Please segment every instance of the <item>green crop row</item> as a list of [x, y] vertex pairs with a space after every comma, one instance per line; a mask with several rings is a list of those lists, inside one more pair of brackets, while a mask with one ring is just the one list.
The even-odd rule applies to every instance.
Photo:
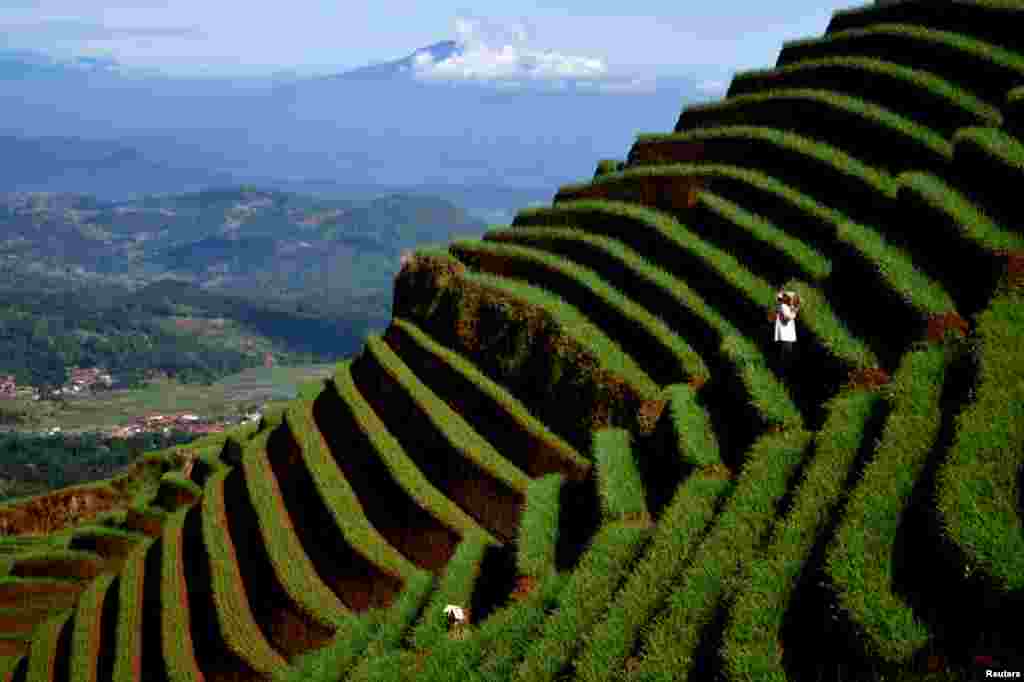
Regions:
[[253, 669], [261, 673], [268, 673], [279, 667], [287, 667], [287, 662], [269, 645], [253, 616], [243, 582], [233, 541], [228, 531], [224, 485], [229, 469], [216, 474], [208, 481], [202, 507], [202, 527], [204, 543], [209, 560], [214, 606], [224, 640], [230, 650]]
[[284, 418], [291, 432], [297, 440], [306, 466], [316, 485], [317, 493], [333, 517], [342, 536], [349, 546], [387, 574], [405, 579], [417, 570], [416, 566], [395, 549], [368, 521], [352, 487], [334, 460], [312, 415], [312, 401], [301, 401], [290, 404]]
[[595, 177], [605, 174], [619, 171], [623, 168], [624, 162], [619, 160], [611, 159], [604, 159], [599, 161], [595, 171]]
[[[896, 136], [901, 142], [910, 144], [927, 158], [949, 159], [952, 155], [952, 146], [942, 135], [927, 127], [876, 104], [854, 97], [829, 90], [805, 88], [779, 88], [751, 94], [737, 95], [721, 101], [691, 106], [684, 110], [674, 131], [682, 132], [691, 127], [711, 127], [722, 124], [733, 125], [743, 122], [742, 117], [759, 110], [764, 105], [792, 102], [799, 102], [818, 105], [827, 108], [829, 112], [843, 113], [871, 126], [876, 133]], [[775, 119], [770, 119], [782, 124], [783, 118]], [[740, 116], [742, 120], [735, 120], [731, 116]]]
[[500, 543], [483, 529], [469, 516], [434, 487], [410, 459], [396, 439], [386, 428], [374, 411], [359, 392], [352, 378], [350, 367], [346, 364], [340, 364], [336, 371], [333, 382], [341, 398], [353, 415], [357, 427], [373, 446], [374, 451], [388, 470], [393, 479], [421, 509], [464, 538], [471, 533], [484, 533], [494, 545]]
[[[638, 389], [622, 370], [622, 353], [608, 365], [610, 348], [603, 332], [579, 313], [542, 290], [484, 274], [467, 273], [464, 265], [447, 253], [442, 256], [419, 257], [402, 271], [395, 285], [395, 315], [412, 318], [438, 340], [465, 354], [493, 379], [501, 383], [521, 400], [532, 403], [531, 410], [580, 451], [588, 451], [591, 429], [604, 425], [634, 424], [643, 432], [652, 425], [643, 420], [642, 410], [659, 402], [657, 386], [652, 380]], [[542, 297], [547, 307], [538, 306], [523, 298], [523, 294]], [[482, 329], [478, 323], [483, 318], [488, 322]]]
[[447, 564], [438, 586], [426, 608], [419, 623], [412, 632], [411, 643], [417, 649], [424, 650], [430, 648], [442, 640], [447, 631], [447, 617], [443, 610], [446, 605], [451, 604], [468, 609], [472, 600], [473, 590], [480, 573], [484, 556], [491, 542], [485, 537], [475, 534], [465, 536], [457, 547], [454, 554]]
[[66, 627], [71, 627], [72, 612], [68, 611], [57, 615], [48, 620], [37, 630], [33, 639], [26, 678], [27, 682], [57, 682], [56, 677], [58, 646], [60, 638]]
[[[882, 194], [892, 194], [893, 179], [890, 174], [866, 164], [833, 146], [817, 140], [803, 136], [791, 131], [770, 127], [737, 125], [707, 128], [675, 133], [641, 133], [636, 138], [636, 145], [681, 142], [699, 142], [723, 139], [734, 139], [742, 142], [765, 141], [781, 149], [790, 150], [833, 168], [839, 173], [871, 187]], [[786, 68], [804, 67], [803, 63]], [[752, 76], [763, 72], [747, 72]], [[743, 78], [746, 74], [739, 74], [736, 79]]]
[[529, 646], [512, 679], [521, 682], [538, 682], [542, 680], [554, 680], [572, 660], [584, 638], [611, 601], [616, 589], [652, 534], [649, 529], [622, 522], [614, 522], [605, 525], [597, 532], [559, 596], [558, 607], [545, 621], [537, 637]]
[[527, 304], [541, 309], [553, 318], [564, 333], [571, 337], [598, 359], [604, 369], [626, 380], [641, 394], [655, 396], [660, 389], [659, 384], [642, 369], [631, 356], [627, 353], [599, 327], [591, 322], [578, 308], [570, 304], [556, 294], [545, 289], [522, 282], [480, 272], [463, 274], [467, 280], [478, 282], [486, 287], [500, 291]]
[[563, 439], [554, 433], [540, 420], [533, 416], [523, 404], [504, 388], [485, 375], [472, 363], [462, 356], [439, 344], [411, 322], [396, 317], [392, 321], [393, 327], [397, 328], [409, 339], [436, 359], [442, 365], [469, 383], [482, 395], [477, 397], [478, 401], [482, 398], [494, 403], [534, 440], [543, 445], [545, 450], [552, 453], [567, 464], [585, 473], [592, 467], [591, 463]]
[[114, 664], [113, 677], [114, 682], [141, 682], [140, 676], [142, 653], [142, 630], [144, 601], [143, 583], [145, 579], [157, 580], [160, 576], [145, 576], [145, 561], [154, 541], [147, 539], [142, 542], [125, 562], [118, 578], [119, 596], [118, 600], [119, 610], [116, 630], [117, 638], [115, 650], [117, 654]]
[[837, 69], [848, 69], [865, 83], [875, 83], [874, 77], [881, 76], [901, 84], [905, 94], [928, 101], [932, 108], [941, 111], [943, 119], [967, 125], [972, 121], [976, 124], [1002, 125], [1003, 117], [998, 108], [978, 98], [966, 89], [925, 70], [917, 69], [875, 58], [848, 56], [838, 56], [794, 62], [777, 68], [746, 71], [735, 75], [730, 91], [747, 92], [768, 87], [789, 87], [791, 80], [804, 76], [812, 80], [816, 74]]
[[706, 466], [721, 464], [719, 445], [713, 429], [706, 409], [697, 402], [697, 392], [692, 386], [685, 384], [676, 384], [666, 388], [669, 399], [668, 409], [678, 451], [683, 461], [694, 466]]
[[166, 522], [162, 538], [163, 550], [161, 573], [161, 631], [160, 636], [169, 682], [200, 682], [204, 677], [197, 662], [190, 624], [190, 608], [183, 556], [184, 544], [183, 531], [186, 517], [192, 507], [190, 506], [173, 513]]
[[[529, 641], [544, 620], [546, 613], [555, 607], [558, 596], [566, 580], [566, 575], [549, 573], [523, 601], [509, 604], [486, 619], [464, 640], [453, 639], [442, 641], [433, 647], [414, 678], [419, 682], [466, 682], [477, 680], [507, 679], [513, 668], [513, 660], [524, 654]], [[485, 657], [490, 657], [485, 666]]]
[[582, 649], [575, 665], [578, 678], [585, 682], [608, 681], [619, 678], [624, 665], [644, 627], [667, 596], [692, 555], [699, 539], [714, 517], [716, 503], [731, 491], [732, 483], [696, 472], [681, 485], [660, 519], [651, 542], [605, 614], [582, 642]]
[[[932, 280], [915, 268], [911, 257], [907, 252], [884, 241], [875, 229], [856, 223], [837, 211], [821, 204], [811, 197], [797, 191], [758, 171], [717, 164], [676, 164], [665, 166], [632, 169], [616, 175], [605, 176], [589, 185], [595, 187], [604, 187], [649, 177], [680, 176], [696, 176], [729, 179], [747, 184], [759, 190], [776, 196], [831, 229], [837, 241], [853, 247], [872, 267], [884, 284], [899, 294], [921, 318], [955, 309], [953, 300], [940, 284]], [[588, 185], [570, 185], [559, 190], [559, 195], [586, 189]]]
[[[639, 226], [650, 236], [656, 236], [659, 245], [667, 248], [663, 259], [669, 259], [668, 247], [689, 254], [735, 291], [737, 295], [750, 301], [762, 302], [766, 309], [774, 305], [775, 290], [769, 283], [746, 268], [732, 255], [702, 239], [680, 223], [661, 211], [620, 201], [598, 200], [562, 201], [554, 208], [546, 211], [549, 215], [557, 211], [561, 214], [588, 213], [624, 219], [618, 222], [608, 221], [600, 228], [615, 233], [614, 237], [629, 240], [628, 232], [636, 232], [634, 225]], [[804, 317], [805, 327], [817, 343], [821, 344], [828, 353], [853, 367], [877, 366], [877, 360], [864, 343], [852, 335], [832, 312], [822, 296], [814, 294], [815, 300], [814, 314]], [[638, 174], [651, 169], [656, 176], [663, 169], [676, 169], [677, 165], [630, 171]], [[539, 211], [533, 211], [523, 218], [524, 222], [531, 216], [544, 215]], [[807, 295], [812, 295], [812, 290], [806, 288]]]
[[[376, 680], [381, 678], [374, 676], [370, 676], [369, 663], [397, 652], [399, 646], [421, 611], [424, 607], [434, 586], [434, 576], [426, 571], [419, 571], [410, 578], [399, 597], [380, 618], [380, 624], [368, 645], [359, 665], [350, 671], [344, 679], [353, 682]], [[334, 682], [335, 678], [329, 678]]]
[[977, 331], [980, 341], [977, 356], [979, 370], [974, 399], [956, 419], [956, 431], [948, 459], [940, 468], [937, 505], [946, 534], [967, 557], [969, 569], [977, 568], [992, 585], [1005, 592], [1024, 591], [1024, 538], [1016, 479], [1024, 464], [1024, 361], [1019, 331], [1024, 327], [1024, 302], [1019, 291], [1011, 291], [997, 297], [977, 319]]
[[481, 436], [461, 416], [435, 395], [433, 391], [418, 378], [379, 336], [374, 335], [367, 338], [365, 349], [374, 357], [382, 368], [408, 395], [426, 418], [444, 437], [447, 443], [464, 458], [520, 494], [525, 494], [530, 479], [517, 467], [511, 464], [494, 446]]
[[709, 372], [702, 359], [685, 340], [673, 332], [661, 319], [627, 297], [603, 280], [599, 273], [570, 261], [528, 247], [500, 241], [500, 236], [490, 241], [465, 241], [453, 243], [451, 251], [467, 264], [475, 263], [481, 256], [511, 261], [533, 271], [528, 283], [549, 290], [553, 294], [567, 299], [582, 291], [584, 309], [598, 308], [612, 311], [620, 324], [615, 326], [631, 331], [625, 338], [637, 338], [643, 332], [643, 344], [625, 351], [636, 362], [637, 356], [644, 356], [637, 364], [658, 370], [656, 377], [646, 369], [647, 375], [657, 382], [665, 372], [675, 381], [693, 377], [708, 378]]
[[910, 23], [930, 26], [954, 24], [969, 27], [967, 32], [972, 33], [982, 30], [986, 32], [993, 31], [1003, 25], [1009, 24], [1009, 33], [1014, 39], [1019, 36], [1012, 30], [1022, 17], [1022, 8], [1017, 0], [970, 0], [951, 6], [928, 2], [884, 3], [877, 2], [833, 12], [827, 29], [828, 33], [884, 22], [888, 23], [897, 18]]
[[324, 379], [316, 379], [310, 381], [304, 382], [298, 385], [296, 398], [300, 400], [314, 400], [324, 388]]
[[195, 500], [202, 496], [202, 488], [183, 475], [182, 471], [169, 471], [161, 476], [157, 496], [154, 503], [170, 511], [174, 511], [181, 498]]
[[378, 626], [377, 617], [373, 611], [359, 616], [352, 615], [347, 618], [346, 623], [337, 630], [331, 640], [326, 646], [298, 655], [292, 660], [291, 665], [273, 671], [271, 677], [274, 682], [338, 682], [364, 652]]
[[777, 502], [784, 494], [793, 472], [804, 458], [813, 434], [801, 429], [761, 437], [751, 448], [734, 491], [709, 534], [694, 552], [695, 561], [684, 570], [681, 580], [673, 583], [674, 588], [668, 600], [666, 611], [651, 624], [643, 646], [643, 657], [638, 667], [628, 673], [628, 679], [646, 679], [648, 675], [684, 676], [690, 671], [702, 631], [711, 620], [722, 596], [735, 594], [744, 573], [755, 559], [761, 538], [775, 520]]
[[782, 682], [788, 678], [782, 667], [779, 639], [784, 617], [815, 541], [839, 501], [844, 481], [856, 458], [869, 419], [881, 397], [878, 392], [852, 391], [833, 396], [828, 405], [829, 415], [820, 431], [815, 436], [815, 453], [796, 491], [792, 508], [785, 520], [776, 525], [764, 560], [751, 565], [748, 579], [739, 590], [725, 635], [722, 655], [730, 681], [749, 680]]
[[269, 431], [259, 434], [250, 441], [243, 462], [244, 476], [266, 550], [278, 579], [285, 591], [298, 608], [323, 625], [332, 628], [338, 625], [348, 610], [335, 593], [323, 583], [298, 537], [269, 460], [267, 445], [270, 435]]
[[926, 349], [908, 352], [884, 394], [892, 408], [877, 448], [847, 503], [843, 518], [827, 550], [826, 569], [840, 607], [865, 633], [868, 653], [890, 662], [905, 662], [928, 641], [929, 632], [892, 588], [892, 556], [900, 519], [937, 436], [941, 422], [940, 396], [949, 359], [949, 349], [942, 345], [932, 345]]
[[[736, 367], [753, 404], [767, 423], [800, 423], [801, 417], [786, 388], [769, 369], [761, 352], [751, 341], [742, 338], [740, 332], [697, 294], [684, 282], [671, 275], [616, 239], [574, 228], [540, 227], [519, 227], [514, 230], [515, 239], [541, 244], [563, 242], [574, 246], [575, 257], [584, 257], [583, 245], [617, 261], [634, 282], [642, 282], [663, 292], [679, 306], [701, 318], [718, 335], [720, 352]], [[554, 215], [557, 209], [545, 209], [544, 213]], [[576, 211], [571, 207], [566, 210], [571, 218]], [[532, 215], [522, 211], [525, 221]]]
[[594, 432], [593, 448], [599, 491], [603, 513], [608, 521], [625, 519], [640, 520], [651, 520], [647, 507], [643, 482], [632, 448], [631, 434], [626, 429], [606, 428]]
[[963, 238], [973, 242], [989, 251], [1024, 248], [1024, 236], [1006, 229], [996, 224], [981, 210], [965, 197], [936, 176], [919, 172], [909, 172], [898, 175], [900, 190], [913, 192], [938, 211], [950, 217], [954, 228], [959, 230]]
[[698, 205], [720, 216], [753, 236], [767, 247], [772, 247], [784, 254], [814, 280], [819, 281], [828, 278], [832, 271], [832, 261], [801, 240], [792, 237], [764, 218], [748, 211], [736, 204], [708, 191], [701, 191], [697, 197]]
[[524, 508], [521, 517], [517, 545], [517, 567], [520, 575], [540, 579], [556, 571], [555, 559], [557, 542], [559, 535], [560, 502], [560, 492], [565, 479], [561, 474], [550, 474], [531, 481], [526, 492]]
[[[115, 578], [114, 574], [104, 574], [95, 580], [82, 594], [74, 614], [70, 660], [70, 679], [76, 682], [97, 682], [97, 664], [100, 654], [103, 610], [104, 600]], [[115, 652], [114, 642], [109, 642], [105, 645]]]
[[[852, 51], [863, 52], [865, 40], [890, 39], [890, 45], [900, 45], [909, 48], [921, 46], [931, 62], [936, 56], [957, 62], [963, 70], [964, 83], [968, 88], [988, 86], [993, 92], [1004, 92], [1019, 83], [1024, 76], [1024, 56], [989, 43], [957, 33], [936, 30], [906, 24], [886, 23], [859, 29], [850, 29], [829, 34], [823, 37], [784, 42], [777, 64], [782, 65], [809, 57], [832, 56], [837, 50], [849, 55]], [[971, 68], [975, 75], [979, 67], [986, 72], [986, 79], [966, 78]], [[925, 70], [934, 71], [934, 66]], [[901, 54], [899, 61], [904, 61]]]

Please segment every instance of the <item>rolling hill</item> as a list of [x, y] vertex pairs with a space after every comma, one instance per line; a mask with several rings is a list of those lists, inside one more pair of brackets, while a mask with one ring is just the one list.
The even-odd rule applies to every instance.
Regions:
[[[966, 680], [1023, 668], [1020, 612], [1024, 602], [1024, 439], [1024, 306], [1024, 214], [1014, 193], [1024, 175], [1024, 4], [1000, 0], [909, 0], [837, 11], [822, 36], [786, 43], [774, 68], [737, 74], [724, 100], [683, 109], [674, 130], [640, 135], [623, 159], [601, 161], [592, 180], [560, 188], [551, 206], [521, 210], [509, 227], [415, 252], [396, 280], [391, 325], [324, 381], [305, 386], [296, 400], [258, 425], [149, 456], [124, 478], [55, 496], [52, 505], [78, 510], [79, 524], [49, 535], [3, 537], [8, 575], [0, 581], [0, 653], [7, 656], [6, 680], [200, 681], [205, 680], [516, 680]], [[795, 365], [784, 372], [769, 318], [780, 286], [801, 296]], [[449, 632], [442, 609], [449, 603], [469, 608], [469, 629]], [[0, 519], [46, 511], [46, 499], [0, 508]]]

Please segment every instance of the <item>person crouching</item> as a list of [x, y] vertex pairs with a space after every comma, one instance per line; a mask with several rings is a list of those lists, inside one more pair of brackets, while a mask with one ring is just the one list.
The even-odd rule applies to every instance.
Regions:
[[783, 377], [789, 377], [793, 360], [793, 349], [796, 339], [796, 329], [795, 320], [798, 310], [798, 302], [794, 293], [780, 290], [777, 294], [776, 299], [775, 330], [774, 339], [779, 347], [780, 361]]

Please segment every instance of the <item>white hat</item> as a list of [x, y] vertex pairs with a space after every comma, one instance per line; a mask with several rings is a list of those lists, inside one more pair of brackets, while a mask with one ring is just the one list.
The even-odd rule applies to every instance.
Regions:
[[453, 615], [456, 620], [461, 621], [465, 621], [465, 613], [461, 607], [449, 604], [444, 609], [444, 613], [447, 615]]

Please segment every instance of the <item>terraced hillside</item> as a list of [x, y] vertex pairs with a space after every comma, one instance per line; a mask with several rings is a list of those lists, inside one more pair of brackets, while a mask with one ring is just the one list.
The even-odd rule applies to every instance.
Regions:
[[[248, 431], [201, 442], [122, 518], [37, 539], [8, 539], [10, 575], [0, 582], [0, 642], [11, 681], [474, 680], [730, 680], [976, 679], [975, 659], [994, 669], [1022, 670], [1024, 586], [1024, 208], [1024, 2], [911, 0], [837, 12], [822, 37], [786, 44], [774, 69], [738, 74], [725, 100], [684, 109], [674, 131], [640, 135], [623, 161], [602, 160], [592, 181], [560, 188], [551, 207], [528, 209], [481, 239], [418, 252], [396, 278], [392, 325], [325, 381]], [[784, 373], [769, 318], [779, 287], [800, 293], [795, 366]], [[449, 630], [442, 608], [449, 603], [469, 608], [470, 626]]]

